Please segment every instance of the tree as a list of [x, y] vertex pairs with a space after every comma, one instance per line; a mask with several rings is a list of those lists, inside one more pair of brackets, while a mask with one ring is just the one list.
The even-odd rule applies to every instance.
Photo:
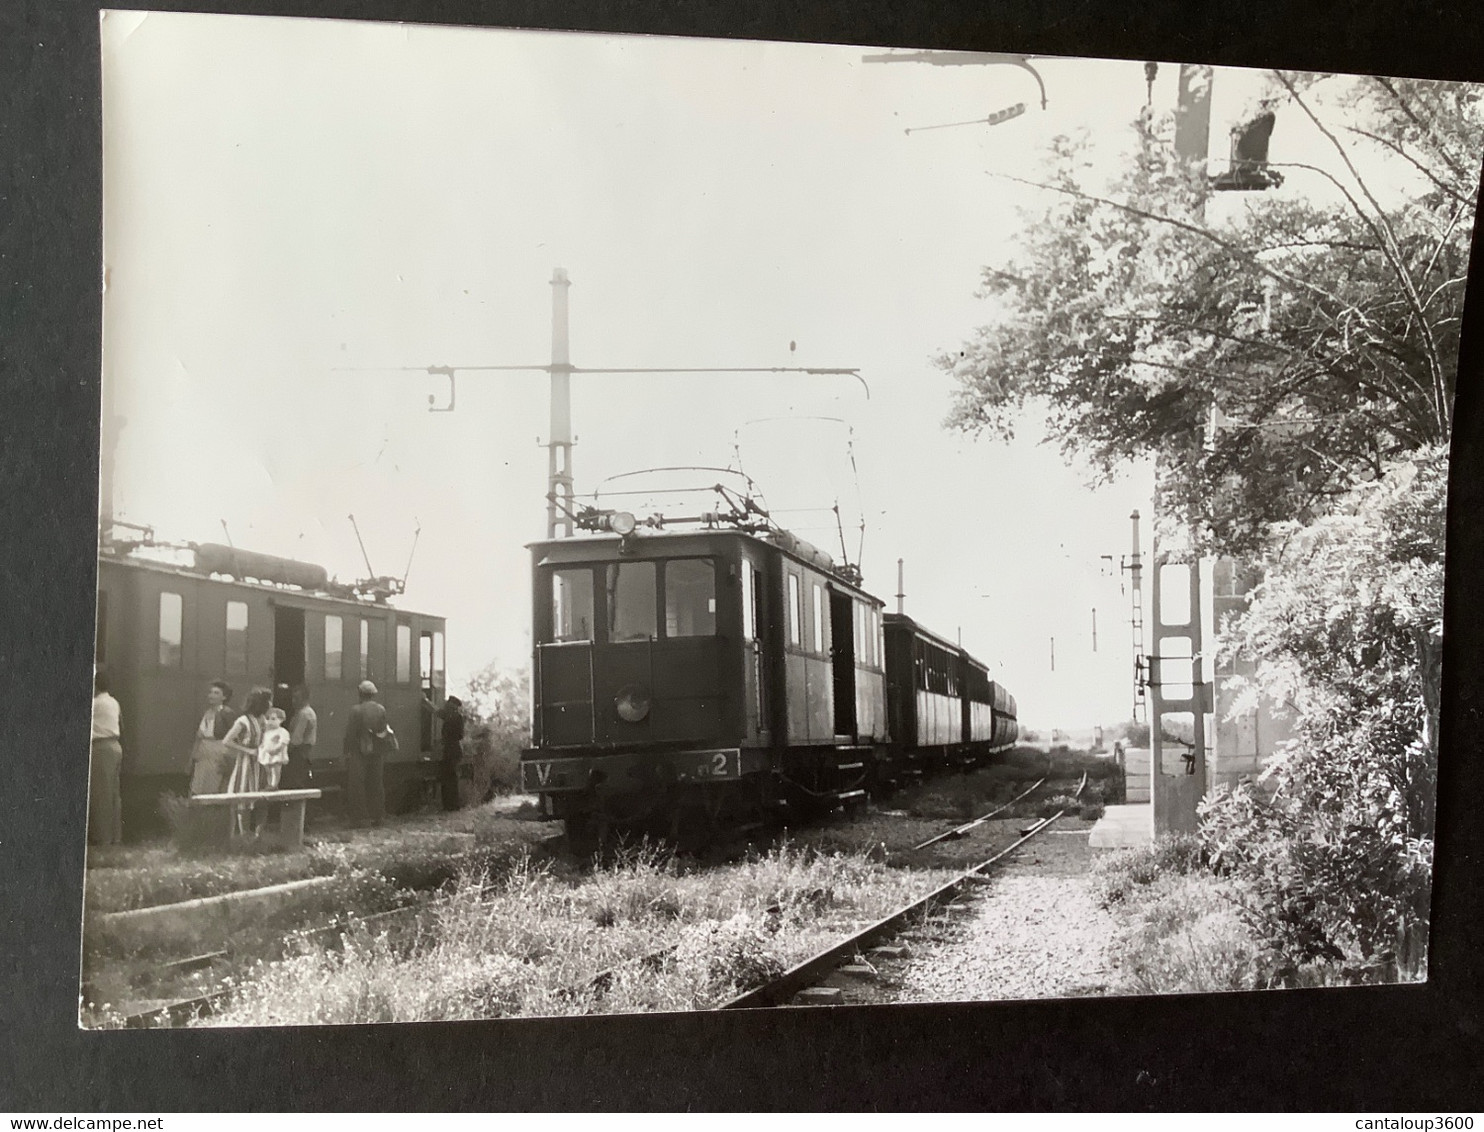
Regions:
[[1418, 971], [1426, 936], [1436, 776], [1446, 459], [1484, 120], [1480, 89], [1454, 83], [1274, 74], [1271, 84], [1282, 114], [1311, 123], [1329, 165], [1290, 164], [1284, 194], [1251, 194], [1236, 217], [1208, 224], [1204, 171], [1191, 169], [1172, 151], [1169, 121], [1138, 121], [1138, 159], [1105, 191], [1086, 186], [1086, 142], [1057, 139], [1044, 214], [1029, 219], [1013, 262], [984, 272], [984, 290], [1000, 316], [942, 363], [959, 381], [950, 424], [969, 432], [1008, 435], [1027, 406], [1045, 407], [1051, 436], [1106, 476], [1127, 461], [1156, 455], [1158, 508], [1201, 551], [1253, 559], [1264, 574], [1249, 610], [1228, 629], [1228, 646], [1257, 661], [1255, 686], [1296, 709], [1296, 735], [1266, 771], [1266, 789], [1244, 786], [1205, 804], [1202, 831], [1219, 862], [1247, 878], [1253, 925], [1293, 967], [1336, 960], [1363, 971]]
[[519, 785], [519, 762], [521, 750], [530, 745], [531, 729], [530, 704], [530, 675], [528, 669], [506, 670], [495, 660], [469, 678], [464, 701], [465, 713], [471, 724], [466, 735], [464, 747], [472, 767], [466, 801], [483, 802], [493, 794], [517, 789]]
[[1343, 79], [1273, 73], [1274, 92], [1288, 103], [1281, 113], [1311, 121], [1329, 148], [1334, 172], [1309, 163], [1289, 166], [1288, 186], [1310, 185], [1313, 198], [1249, 193], [1240, 216], [1219, 226], [1201, 218], [1210, 188], [1173, 151], [1170, 120], [1138, 120], [1138, 158], [1105, 193], [1080, 183], [1089, 168], [1087, 141], [1056, 138], [1050, 161], [1045, 212], [1028, 219], [1014, 260], [983, 271], [982, 292], [999, 316], [938, 362], [959, 380], [950, 426], [1007, 437], [1028, 405], [1045, 407], [1051, 436], [1106, 477], [1127, 462], [1157, 454], [1159, 511], [1183, 524], [1205, 551], [1244, 554], [1261, 547], [1273, 522], [1313, 519], [1356, 483], [1378, 478], [1389, 460], [1448, 438], [1484, 116], [1479, 89], [1463, 84], [1373, 78]]

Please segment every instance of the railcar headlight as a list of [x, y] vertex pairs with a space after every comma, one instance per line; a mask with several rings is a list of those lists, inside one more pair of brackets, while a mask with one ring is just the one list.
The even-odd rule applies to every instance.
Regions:
[[624, 722], [637, 723], [646, 718], [650, 711], [651, 699], [648, 690], [638, 685], [629, 685], [619, 690], [614, 702], [616, 714]]
[[634, 531], [636, 524], [635, 516], [631, 513], [624, 511], [612, 513], [608, 518], [608, 526], [611, 531], [621, 536], [627, 536]]

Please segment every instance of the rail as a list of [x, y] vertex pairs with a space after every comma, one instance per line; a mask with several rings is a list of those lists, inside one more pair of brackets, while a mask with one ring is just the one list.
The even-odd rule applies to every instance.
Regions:
[[[1063, 809], [1038, 822], [1009, 846], [923, 897], [844, 940], [818, 953], [771, 981], [735, 997], [716, 1008], [721, 1010], [779, 1006], [786, 1002], [799, 991], [815, 983], [844, 961], [853, 957], [870, 944], [896, 933], [917, 915], [955, 898], [968, 888], [982, 880], [984, 871], [1045, 830], [1067, 812]], [[1087, 775], [1085, 771], [1074, 797], [1080, 797], [1086, 787]]]
[[1022, 800], [1045, 783], [1048, 779], [1044, 777], [1029, 788], [1009, 801], [986, 813], [964, 824], [949, 830], [912, 847], [912, 851], [918, 851], [945, 840], [961, 836], [968, 831], [989, 820]]

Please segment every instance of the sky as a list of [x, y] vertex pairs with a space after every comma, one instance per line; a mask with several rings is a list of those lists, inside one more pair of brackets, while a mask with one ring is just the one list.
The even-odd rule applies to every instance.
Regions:
[[[544, 364], [550, 360], [552, 269], [569, 272], [571, 361], [601, 367], [857, 367], [864, 380], [803, 375], [574, 376], [574, 467], [579, 498], [613, 475], [655, 465], [743, 463], [784, 525], [840, 557], [830, 506], [840, 503], [853, 559], [863, 514], [865, 587], [895, 606], [897, 558], [904, 559], [906, 612], [977, 654], [1018, 698], [1023, 722], [1071, 727], [1127, 718], [1132, 701], [1128, 592], [1116, 565], [1131, 551], [1130, 511], [1150, 512], [1151, 469], [1139, 466], [1097, 492], [1041, 436], [1032, 415], [1011, 444], [946, 431], [952, 380], [932, 363], [994, 315], [975, 293], [983, 266], [1005, 262], [1039, 191], [991, 175], [1036, 176], [1053, 136], [1087, 129], [1113, 163], [1147, 95], [1142, 62], [1038, 58], [1050, 105], [1042, 111], [1034, 78], [1015, 67], [863, 63], [869, 48], [111, 11], [103, 15], [105, 260], [104, 381], [125, 421], [116, 455], [115, 513], [174, 541], [223, 542], [317, 562], [347, 581], [367, 574], [348, 515], [356, 515], [375, 574], [402, 574], [417, 535], [403, 606], [447, 617], [450, 688], [492, 661], [511, 668], [530, 663], [529, 543], [545, 535], [547, 378], [539, 372], [459, 375], [455, 412], [429, 413], [429, 395], [446, 400], [447, 380], [392, 367]], [[1259, 90], [1260, 74], [1218, 69], [1213, 100], [1213, 151]], [[972, 120], [1020, 101], [1027, 112], [1005, 123], [906, 133], [906, 128]], [[1177, 67], [1162, 66], [1153, 93], [1157, 110], [1173, 105]], [[1308, 143], [1297, 125], [1274, 134], [1274, 160]]]

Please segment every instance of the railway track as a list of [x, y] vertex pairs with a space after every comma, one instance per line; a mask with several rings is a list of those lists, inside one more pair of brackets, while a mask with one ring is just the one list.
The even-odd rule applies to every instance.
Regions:
[[[228, 1002], [237, 987], [228, 985], [191, 997], [159, 1003], [123, 1016], [123, 1027], [129, 1029], [174, 1027], [216, 1013]], [[389, 930], [418, 911], [421, 905], [408, 904], [369, 915], [341, 918], [320, 926], [292, 931], [284, 935], [284, 950], [324, 941], [359, 926], [373, 930], [384, 928]], [[162, 963], [154, 969], [157, 974], [166, 975], [182, 970], [203, 968], [218, 960], [227, 958], [227, 952], [215, 952], [207, 955]]]
[[[815, 983], [846, 962], [858, 958], [868, 946], [892, 936], [933, 907], [949, 903], [984, 880], [988, 869], [1049, 827], [1064, 814], [1064, 810], [1036, 823], [1012, 844], [921, 899], [805, 961], [772, 982], [725, 1002], [720, 1009], [786, 1004], [797, 991]], [[150, 1028], [178, 1026], [220, 1012], [239, 988], [228, 985], [186, 998], [153, 1003], [123, 1017], [124, 1028]], [[375, 931], [394, 931], [401, 921], [413, 918], [424, 905], [415, 902], [366, 916], [342, 917], [325, 924], [289, 932], [284, 936], [284, 952], [333, 940], [336, 935], [358, 927]], [[631, 966], [652, 967], [667, 961], [676, 949], [673, 944], [652, 953], [627, 959], [571, 986], [563, 995], [574, 999], [588, 993], [605, 994], [620, 971]], [[912, 847], [914, 852], [951, 839], [961, 838], [1031, 796], [1051, 779], [1047, 774], [1007, 802]], [[227, 958], [225, 953], [219, 952], [161, 964], [157, 970], [162, 975], [185, 969], [203, 969]], [[1074, 796], [1080, 797], [1087, 785], [1085, 772]]]
[[[856, 962], [869, 969], [862, 957], [867, 948], [895, 935], [935, 907], [949, 904], [987, 879], [987, 870], [1050, 827], [1068, 811], [1062, 809], [1036, 823], [1013, 843], [930, 893], [836, 944], [819, 952], [771, 981], [735, 997], [716, 1008], [724, 1010], [789, 1005], [798, 993], [818, 984], [826, 977], [847, 963]], [[1074, 796], [1079, 798], [1086, 788], [1087, 776], [1085, 772]], [[987, 820], [987, 816], [968, 824], [975, 825]]]
[[[943, 841], [957, 838], [1008, 809], [1041, 787], [1048, 780], [1048, 776], [1042, 778], [1026, 790], [1009, 801], [970, 821], [926, 840], [912, 847], [912, 851], [918, 851]], [[1083, 786], [1085, 787], [1086, 777], [1084, 773]]]

